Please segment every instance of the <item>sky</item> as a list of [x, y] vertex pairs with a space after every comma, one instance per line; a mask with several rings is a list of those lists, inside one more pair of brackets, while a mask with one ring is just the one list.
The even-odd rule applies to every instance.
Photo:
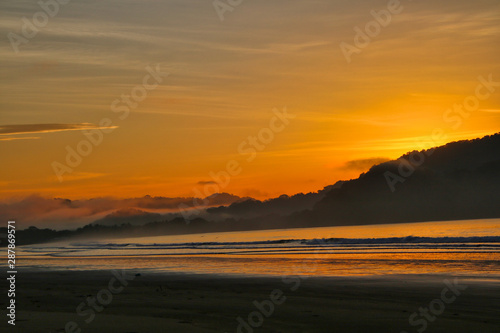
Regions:
[[[46, 16], [37, 1], [3, 0], [0, 4], [0, 59], [0, 199], [6, 200], [34, 195], [67, 198], [162, 196], [186, 197], [223, 192], [263, 199], [283, 194], [316, 191], [339, 180], [355, 178], [375, 163], [400, 156], [407, 151], [431, 147], [462, 139], [471, 139], [500, 131], [500, 85], [480, 88], [481, 99], [477, 98], [478, 85], [485, 81], [500, 82], [500, 3], [496, 0], [462, 1], [438, 1], [402, 0], [397, 6], [386, 1], [310, 0], [243, 1], [235, 6], [209, 0], [71, 0], [49, 8]], [[476, 100], [471, 112], [459, 113], [455, 107]], [[68, 150], [84, 153], [67, 161]], [[217, 179], [211, 176], [229, 173], [229, 182], [222, 176]], [[357, 50], [346, 57], [345, 46]], [[133, 93], [137, 100], [122, 100]], [[375, 12], [383, 24], [373, 22]], [[445, 134], [432, 136], [438, 130]]]

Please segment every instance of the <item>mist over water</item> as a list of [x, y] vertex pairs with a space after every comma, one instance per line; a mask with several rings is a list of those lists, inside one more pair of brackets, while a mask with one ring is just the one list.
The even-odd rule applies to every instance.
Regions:
[[148, 237], [98, 240], [80, 240], [23, 246], [21, 265], [26, 268], [47, 269], [53, 270], [62, 269], [76, 270], [126, 268], [145, 271], [200, 274], [280, 275], [343, 276], [395, 274], [431, 274], [450, 273], [456, 275], [483, 276], [500, 280], [500, 219], [471, 220], [380, 225], [273, 230]]

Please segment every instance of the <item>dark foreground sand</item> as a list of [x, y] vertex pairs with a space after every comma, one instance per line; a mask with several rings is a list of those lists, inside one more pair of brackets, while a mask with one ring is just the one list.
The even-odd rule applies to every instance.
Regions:
[[[410, 325], [409, 319], [413, 312], [418, 312], [420, 307], [427, 308], [434, 299], [441, 299], [445, 279], [452, 281], [454, 277], [434, 276], [412, 276], [290, 279], [274, 278], [252, 278], [155, 274], [142, 273], [129, 282], [121, 291], [121, 284], [110, 271], [88, 272], [33, 272], [19, 271], [17, 278], [16, 327], [7, 325], [5, 315], [0, 327], [0, 331], [29, 333], [44, 332], [65, 332], [65, 325], [72, 320], [76, 326], [69, 325], [68, 332], [110, 332], [115, 333], [176, 332], [238, 332], [238, 316], [248, 322], [248, 315], [255, 327], [242, 323], [239, 332], [364, 332], [417, 332], [427, 324], [424, 332], [472, 332], [477, 333], [500, 332], [500, 284], [489, 281], [459, 278], [459, 286], [468, 286], [452, 301], [454, 295], [449, 290], [444, 295], [450, 303], [434, 301], [435, 311], [443, 313], [435, 316], [429, 313], [430, 319], [417, 315], [418, 324]], [[104, 304], [110, 300], [108, 296], [112, 295], [111, 303], [103, 307], [96, 303], [96, 310], [86, 303], [86, 298], [97, 298], [98, 293]], [[5, 310], [7, 295], [1, 299], [1, 306]], [[253, 301], [258, 301], [263, 310], [258, 311]], [[79, 315], [76, 308], [83, 302]], [[440, 303], [445, 305], [445, 309], [439, 309]], [[91, 312], [95, 312], [95, 318], [91, 319]], [[270, 304], [274, 299], [273, 312]]]

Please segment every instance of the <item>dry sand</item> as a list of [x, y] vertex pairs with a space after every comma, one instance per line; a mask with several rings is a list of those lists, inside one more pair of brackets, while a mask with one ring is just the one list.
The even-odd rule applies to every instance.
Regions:
[[[33, 272], [19, 271], [17, 278], [16, 306], [17, 314], [15, 327], [6, 324], [6, 316], [0, 328], [2, 332], [38, 333], [65, 332], [65, 324], [71, 320], [79, 326], [74, 332], [108, 333], [187, 332], [238, 332], [238, 316], [247, 321], [249, 314], [253, 313], [256, 327], [241, 328], [240, 332], [296, 332], [300, 333], [325, 332], [417, 332], [422, 324], [412, 326], [408, 323], [410, 315], [421, 307], [429, 307], [430, 302], [441, 297], [442, 290], [446, 287], [444, 279], [453, 280], [453, 277], [435, 276], [406, 276], [292, 279], [284, 280], [280, 277], [239, 277], [203, 276], [143, 273], [135, 278], [120, 292], [113, 294], [111, 303], [100, 310], [88, 324], [89, 314], [78, 316], [76, 308], [89, 297], [96, 297], [100, 290], [104, 301], [113, 275], [110, 271], [60, 272]], [[463, 332], [500, 333], [500, 283], [492, 281], [459, 278], [459, 284], [468, 286], [452, 303], [446, 304], [443, 312], [427, 323], [426, 332]], [[274, 310], [268, 317], [256, 314], [257, 309], [253, 302], [266, 300], [263, 312], [269, 311], [272, 298], [279, 304], [273, 304]], [[116, 279], [112, 287], [119, 290], [120, 283]], [[1, 300], [5, 310], [7, 296]], [[91, 308], [85, 304], [81, 311], [87, 311]]]

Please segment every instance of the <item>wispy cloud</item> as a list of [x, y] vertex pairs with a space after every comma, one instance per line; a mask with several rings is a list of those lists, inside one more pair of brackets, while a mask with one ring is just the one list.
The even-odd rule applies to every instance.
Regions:
[[[102, 128], [96, 125], [89, 123], [80, 123], [78, 124], [32, 124], [10, 125], [4, 125], [0, 126], [0, 135], [24, 134], [29, 133], [44, 133], [64, 131]], [[108, 128], [116, 128], [117, 126], [107, 127]]]
[[1, 138], [0, 136], [0, 141], [5, 141], [22, 140], [39, 139], [41, 138], [39, 137], [7, 137]]
[[[108, 175], [109, 174], [104, 173], [100, 173], [82, 172], [78, 172], [80, 173], [75, 173], [65, 176], [65, 181], [69, 181], [82, 180], [101, 177]], [[54, 176], [49, 178], [52, 180], [57, 177]]]
[[200, 181], [196, 183], [199, 185], [213, 185], [218, 184], [214, 181]]
[[34, 136], [26, 137], [17, 137], [14, 135], [20, 135], [36, 133], [49, 133], [67, 131], [81, 130], [98, 129], [117, 128], [118, 126], [103, 127], [90, 123], [80, 123], [76, 124], [26, 124], [4, 125], [0, 125], [0, 141], [24, 140], [31, 139], [38, 139], [41, 137], [32, 137]]
[[371, 166], [385, 162], [389, 161], [390, 159], [389, 158], [381, 157], [373, 157], [375, 158], [370, 158], [353, 160], [349, 161], [344, 164], [343, 169], [360, 171], [364, 171], [368, 170]]

